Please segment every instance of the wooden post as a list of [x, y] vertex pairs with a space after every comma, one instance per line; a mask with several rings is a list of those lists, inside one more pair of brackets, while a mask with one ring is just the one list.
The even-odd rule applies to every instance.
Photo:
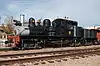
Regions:
[[61, 37], [61, 39], [61, 46], [62, 48], [62, 43], [63, 41]]
[[45, 39], [44, 41], [44, 49], [45, 47]]

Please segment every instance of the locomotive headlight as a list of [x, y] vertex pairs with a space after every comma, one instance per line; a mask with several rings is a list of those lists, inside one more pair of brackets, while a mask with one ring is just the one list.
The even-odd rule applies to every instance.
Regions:
[[69, 31], [69, 35], [71, 35], [71, 31]]
[[32, 22], [35, 22], [33, 19]]

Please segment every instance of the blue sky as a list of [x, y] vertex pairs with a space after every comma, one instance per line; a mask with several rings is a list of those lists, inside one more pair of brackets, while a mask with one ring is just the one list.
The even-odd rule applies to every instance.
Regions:
[[6, 15], [7, 16], [14, 16], [14, 18], [19, 19], [19, 15], [21, 14], [25, 14], [25, 18], [27, 21], [29, 17], [34, 17], [36, 20], [42, 17], [43, 18], [50, 18], [51, 20], [57, 18], [58, 16], [60, 17], [69, 16], [70, 18], [70, 19], [78, 21], [79, 25], [84, 27], [96, 25], [100, 25], [100, 0], [1, 0], [0, 5], [0, 15], [2, 19], [2, 22]]

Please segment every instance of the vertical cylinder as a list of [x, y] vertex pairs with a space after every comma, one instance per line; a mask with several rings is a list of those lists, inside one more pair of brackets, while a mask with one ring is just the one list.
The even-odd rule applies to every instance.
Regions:
[[77, 32], [76, 33], [77, 29], [76, 30], [77, 26], [74, 26], [74, 37], [76, 37], [76, 34]]
[[20, 21], [22, 25], [23, 26], [25, 19], [25, 15], [24, 14], [20, 14]]

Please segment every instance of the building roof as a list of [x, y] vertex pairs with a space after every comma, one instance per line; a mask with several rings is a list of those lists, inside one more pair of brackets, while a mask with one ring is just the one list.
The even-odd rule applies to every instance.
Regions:
[[0, 30], [3, 30], [2, 26], [0, 26]]
[[87, 27], [87, 29], [96, 29], [100, 30], [100, 26], [91, 26]]

